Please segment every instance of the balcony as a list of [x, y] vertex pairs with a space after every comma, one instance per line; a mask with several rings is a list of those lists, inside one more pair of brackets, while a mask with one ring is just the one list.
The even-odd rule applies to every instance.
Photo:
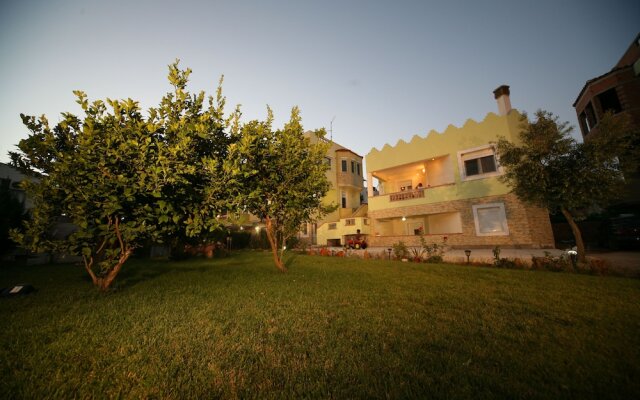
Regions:
[[391, 193], [389, 196], [389, 202], [401, 201], [420, 198], [424, 198], [424, 189], [414, 189], [416, 190], [411, 190], [395, 193]]

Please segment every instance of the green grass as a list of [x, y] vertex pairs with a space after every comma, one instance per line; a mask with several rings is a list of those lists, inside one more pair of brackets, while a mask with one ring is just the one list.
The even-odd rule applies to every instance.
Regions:
[[224, 259], [173, 262], [133, 260], [125, 265], [114, 291], [104, 294], [95, 292], [80, 266], [64, 265], [0, 268], [0, 287], [28, 281], [39, 289], [37, 293], [17, 298], [0, 299], [0, 396], [4, 398], [535, 398], [638, 398], [640, 394], [640, 280], [535, 271], [507, 270], [449, 265], [432, 265], [305, 256], [294, 257], [288, 274], [277, 273], [268, 253], [247, 253]]

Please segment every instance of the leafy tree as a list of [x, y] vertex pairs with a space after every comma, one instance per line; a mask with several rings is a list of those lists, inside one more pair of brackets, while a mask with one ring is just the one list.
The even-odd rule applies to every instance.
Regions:
[[[299, 109], [295, 107], [291, 112], [290, 120], [282, 130], [272, 131], [273, 114], [269, 108], [267, 121], [252, 121], [243, 125], [239, 141], [231, 145], [228, 159], [225, 168], [230, 178], [229, 185], [232, 190], [234, 202], [238, 209], [254, 214], [264, 221], [266, 233], [276, 267], [282, 272], [286, 272], [287, 268], [283, 262], [283, 256], [286, 240], [298, 232], [302, 224], [311, 221], [335, 208], [322, 205], [322, 199], [329, 189], [329, 183], [326, 177], [327, 165], [323, 162], [329, 144], [321, 139], [313, 145], [304, 135]], [[313, 133], [322, 139], [326, 135], [322, 128]]]
[[624, 115], [614, 116], [608, 114], [599, 122], [598, 133], [584, 143], [577, 143], [570, 135], [573, 128], [566, 122], [558, 123], [558, 118], [550, 112], [540, 110], [535, 113], [535, 121], [529, 122], [526, 113], [523, 117], [520, 135], [520, 144], [512, 143], [503, 138], [498, 140], [498, 149], [501, 164], [505, 167], [505, 174], [500, 178], [511, 186], [513, 191], [519, 198], [554, 212], [560, 211], [569, 223], [576, 241], [579, 261], [585, 262], [585, 247], [577, 221], [609, 204], [620, 196], [625, 183], [624, 175], [633, 169], [637, 158], [633, 141], [637, 134], [632, 133], [632, 127]]
[[[58, 251], [82, 256], [85, 267], [95, 286], [102, 290], [108, 289], [131, 254], [146, 241], [162, 242], [175, 235], [196, 236], [220, 226], [216, 218], [224, 202], [214, 188], [220, 187], [221, 167], [230, 138], [225, 133], [227, 123], [223, 118], [224, 99], [219, 88], [216, 101], [209, 97], [209, 108], [204, 108], [204, 93], [192, 95], [185, 91], [190, 70], [180, 71], [177, 61], [169, 67], [169, 80], [174, 90], [165, 96], [158, 107], [150, 109], [147, 118], [143, 117], [137, 102], [130, 99], [121, 101], [107, 99], [108, 107], [100, 100], [89, 103], [83, 91], [74, 92], [85, 115], [82, 119], [70, 113], [63, 113], [61, 122], [52, 128], [45, 117], [36, 118], [22, 115], [23, 121], [30, 131], [30, 136], [19, 143], [20, 152], [11, 153], [13, 164], [25, 170], [36, 170], [42, 173], [40, 181], [24, 183], [28, 195], [33, 201], [32, 219], [26, 222], [22, 230], [14, 232], [14, 240], [33, 251]], [[59, 240], [48, 235], [57, 218], [65, 215], [78, 227], [69, 237]]]

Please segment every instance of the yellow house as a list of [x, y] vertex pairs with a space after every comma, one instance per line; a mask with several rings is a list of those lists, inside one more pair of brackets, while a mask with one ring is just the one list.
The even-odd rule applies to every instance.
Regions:
[[[501, 135], [512, 141], [518, 141], [521, 114], [516, 109], [511, 109], [508, 86], [504, 85], [494, 91], [500, 114], [489, 113], [480, 123], [469, 119], [462, 128], [450, 126], [442, 133], [432, 131], [425, 137], [416, 136], [408, 143], [401, 140], [393, 147], [387, 144], [380, 150], [372, 149], [366, 157], [368, 189], [369, 245], [387, 247], [396, 242], [403, 241], [408, 245], [420, 245], [420, 234], [430, 242], [445, 242], [453, 247], [478, 247], [499, 245], [513, 247], [550, 248], [554, 246], [553, 235], [547, 211], [524, 203], [511, 193], [510, 188], [497, 179], [504, 173], [494, 144]], [[374, 178], [378, 181], [378, 188], [373, 187]]]
[[[363, 202], [363, 191], [364, 173], [362, 161], [362, 156], [336, 143], [331, 141], [325, 159], [329, 167], [327, 171], [327, 179], [331, 184], [331, 188], [323, 199], [326, 205], [332, 204], [339, 205], [336, 210], [315, 222], [302, 227], [299, 237], [308, 239], [311, 244], [338, 246], [345, 245], [349, 239], [357, 235], [358, 229], [365, 238], [369, 233], [369, 222], [367, 216], [367, 206]], [[310, 131], [304, 134], [314, 143], [321, 139], [311, 133]]]

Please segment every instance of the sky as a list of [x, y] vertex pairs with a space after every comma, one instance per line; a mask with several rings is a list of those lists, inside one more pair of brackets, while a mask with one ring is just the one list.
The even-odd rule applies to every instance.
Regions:
[[482, 120], [487, 113], [498, 111], [492, 91], [502, 84], [510, 85], [512, 107], [531, 113], [545, 108], [576, 127], [574, 137], [580, 137], [573, 103], [586, 81], [610, 70], [640, 31], [640, 2], [615, 0], [407, 1], [303, 1], [205, 1], [119, 0], [99, 1], [49, 0], [0, 0], [0, 163], [9, 161], [8, 152], [30, 132], [21, 123], [20, 114], [45, 115], [53, 125], [62, 112], [82, 113], [71, 91], [83, 89], [91, 100], [133, 98], [145, 109], [157, 105], [163, 95], [171, 89], [166, 78], [169, 64], [179, 58], [181, 67], [193, 69], [189, 89], [214, 95], [221, 74], [228, 112], [241, 103], [244, 121], [265, 118], [267, 104], [274, 110], [276, 128], [284, 125], [293, 106], [300, 106], [305, 129], [331, 128], [333, 140], [363, 156], [373, 149], [434, 130], [442, 133], [448, 125], [462, 126], [467, 119]]

